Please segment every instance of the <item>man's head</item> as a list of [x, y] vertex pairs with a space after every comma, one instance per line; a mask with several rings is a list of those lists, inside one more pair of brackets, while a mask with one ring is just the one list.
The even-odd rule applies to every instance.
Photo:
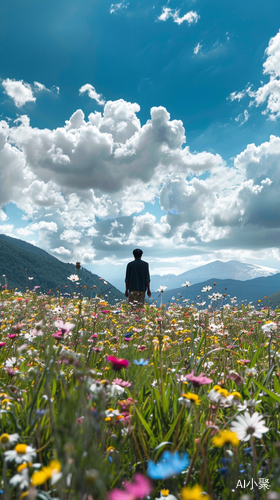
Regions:
[[142, 255], [143, 255], [143, 251], [140, 249], [134, 249], [133, 252], [134, 258], [137, 259], [141, 259]]

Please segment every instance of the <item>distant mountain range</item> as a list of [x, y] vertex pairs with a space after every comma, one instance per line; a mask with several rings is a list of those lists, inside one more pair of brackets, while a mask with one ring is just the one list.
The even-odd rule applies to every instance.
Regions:
[[[280, 273], [265, 277], [260, 277], [245, 281], [229, 279], [210, 279], [193, 285], [188, 287], [182, 287], [170, 290], [166, 289], [163, 293], [163, 303], [173, 302], [182, 303], [184, 299], [190, 299], [190, 303], [201, 303], [205, 301], [207, 306], [210, 301], [207, 297], [217, 292], [225, 296], [223, 299], [224, 303], [230, 303], [230, 298], [236, 297], [238, 305], [243, 301], [248, 304], [250, 302], [258, 303], [257, 300], [266, 301], [266, 305], [272, 305], [272, 299], [274, 308], [280, 301], [277, 303], [279, 295], [276, 293], [280, 291]], [[160, 292], [153, 292], [152, 297], [156, 303], [160, 303]], [[213, 289], [207, 292], [202, 292], [202, 288], [209, 286]], [[275, 297], [268, 297], [275, 293]]]
[[[181, 303], [185, 299], [190, 299], [190, 303], [200, 303], [204, 301], [209, 304], [208, 296], [218, 292], [225, 296], [223, 302], [229, 302], [231, 298], [236, 297], [239, 304], [243, 301], [254, 302], [261, 300], [263, 305], [270, 305], [274, 307], [280, 304], [280, 274], [278, 270], [234, 261], [224, 262], [216, 261], [178, 275], [151, 276], [152, 299], [159, 304], [160, 300], [160, 293], [155, 291], [161, 284], [168, 287], [163, 294], [163, 303], [174, 302]], [[109, 282], [110, 276], [105, 277], [107, 283], [95, 274], [82, 267], [80, 271], [80, 278], [79, 285], [67, 279], [72, 274], [78, 274], [74, 264], [67, 264], [52, 256], [45, 251], [31, 244], [19, 239], [0, 234], [0, 285], [5, 286], [5, 277], [9, 288], [25, 291], [27, 287], [31, 289], [38, 287], [38, 291], [45, 293], [57, 294], [59, 289], [61, 294], [79, 292], [88, 297], [93, 286], [91, 295], [100, 294], [111, 303], [115, 303], [116, 299], [125, 300], [124, 294]], [[208, 292], [200, 292], [207, 285], [213, 288]], [[191, 282], [189, 287], [180, 286], [187, 281]], [[124, 287], [124, 278], [122, 282]]]
[[279, 270], [271, 268], [250, 264], [243, 263], [235, 260], [224, 262], [218, 260], [196, 268], [178, 275], [170, 274], [161, 276], [159, 275], [151, 275], [151, 281], [152, 289], [155, 291], [162, 285], [166, 286], [170, 289], [175, 289], [181, 287], [181, 285], [187, 281], [189, 281], [191, 285], [204, 282], [210, 279], [230, 279], [242, 281], [250, 280], [256, 278], [270, 276], [279, 273]]
[[124, 293], [122, 293], [109, 282], [105, 283], [95, 274], [82, 267], [80, 270], [80, 280], [78, 285], [67, 278], [73, 274], [77, 274], [77, 270], [74, 264], [64, 263], [49, 254], [45, 251], [31, 244], [19, 239], [0, 234], [0, 278], [1, 286], [5, 286], [5, 277], [8, 284], [8, 288], [17, 288], [21, 291], [25, 291], [27, 286], [30, 290], [37, 286], [39, 291], [46, 293], [51, 290], [50, 294], [57, 294], [57, 288], [62, 294], [67, 293], [80, 292], [85, 296], [89, 296], [92, 291], [93, 298], [98, 293], [111, 303], [115, 303], [115, 299], [125, 299]]

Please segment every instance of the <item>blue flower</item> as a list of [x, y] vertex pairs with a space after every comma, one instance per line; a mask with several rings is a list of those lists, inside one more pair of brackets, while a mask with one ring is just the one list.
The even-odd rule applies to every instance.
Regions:
[[246, 455], [250, 455], [250, 454], [252, 450], [252, 448], [250, 447], [246, 447], [248, 448], [244, 448], [244, 451]]
[[228, 472], [228, 469], [225, 467], [219, 469], [221, 474], [224, 475]]
[[148, 365], [149, 361], [149, 360], [141, 358], [138, 362], [138, 360], [134, 360], [134, 364], [141, 366], [145, 366]]
[[165, 451], [162, 455], [160, 461], [157, 463], [155, 463], [151, 460], [148, 461], [147, 475], [151, 478], [157, 480], [163, 480], [173, 476], [177, 475], [187, 468], [189, 464], [189, 458], [186, 451], [181, 457], [177, 451], [173, 455], [170, 451]]
[[134, 332], [129, 332], [125, 334], [125, 338], [131, 338]]

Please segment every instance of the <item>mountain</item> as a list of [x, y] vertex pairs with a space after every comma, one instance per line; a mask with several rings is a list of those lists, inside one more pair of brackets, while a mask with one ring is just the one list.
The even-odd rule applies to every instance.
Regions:
[[264, 297], [262, 300], [262, 305], [265, 306], [270, 306], [273, 308], [279, 308], [280, 306], [280, 291], [277, 292], [272, 294]]
[[[229, 279], [218, 279], [216, 278], [201, 282], [188, 287], [182, 287], [170, 290], [166, 289], [163, 293], [163, 303], [174, 302], [181, 303], [185, 299], [190, 299], [190, 303], [201, 303], [202, 301], [206, 301], [205, 308], [210, 302], [207, 298], [207, 296], [218, 292], [223, 295], [226, 294], [223, 303], [230, 302], [230, 298], [236, 297], [238, 305], [243, 301], [246, 303], [262, 300], [263, 304], [263, 298], [280, 291], [280, 272], [271, 276], [257, 278], [245, 281]], [[152, 297], [156, 303], [160, 303], [160, 292], [152, 292]], [[200, 292], [206, 286], [210, 286], [213, 288], [208, 292]]]
[[153, 290], [157, 290], [161, 284], [171, 289], [181, 287], [182, 283], [189, 281], [191, 286], [192, 285], [203, 282], [210, 279], [230, 279], [244, 281], [259, 277], [271, 276], [280, 272], [279, 270], [261, 266], [243, 263], [235, 260], [224, 262], [218, 260], [196, 268], [178, 275], [170, 274], [161, 276], [159, 275], [151, 275], [151, 285]]
[[0, 279], [2, 287], [5, 283], [5, 277], [8, 284], [8, 288], [17, 288], [21, 291], [25, 291], [27, 287], [32, 289], [36, 286], [41, 287], [37, 289], [44, 293], [51, 291], [53, 295], [59, 287], [61, 293], [65, 293], [82, 292], [83, 296], [96, 295], [96, 289], [98, 294], [103, 294], [103, 297], [111, 303], [115, 303], [115, 299], [125, 299], [124, 293], [122, 293], [110, 283], [105, 284], [98, 276], [83, 268], [80, 269], [80, 278], [79, 285], [67, 279], [72, 274], [77, 274], [77, 270], [74, 264], [64, 263], [49, 254], [45, 251], [27, 242], [1, 234], [0, 235]]

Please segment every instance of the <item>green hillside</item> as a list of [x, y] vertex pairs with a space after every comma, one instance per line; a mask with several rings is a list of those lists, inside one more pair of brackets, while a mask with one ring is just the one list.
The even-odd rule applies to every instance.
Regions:
[[268, 296], [264, 297], [261, 302], [263, 306], [270, 306], [273, 308], [279, 308], [280, 306], [280, 291], [278, 292], [277, 292]]
[[82, 292], [84, 296], [89, 296], [91, 292], [90, 287], [93, 287], [92, 294], [94, 297], [97, 289], [98, 294], [102, 294], [110, 303], [114, 303], [116, 299], [124, 299], [125, 295], [109, 283], [105, 284], [100, 280], [98, 276], [83, 268], [80, 269], [80, 284], [72, 283], [68, 278], [72, 274], [78, 274], [74, 264], [64, 263], [35, 246], [18, 239], [13, 238], [0, 234], [0, 281], [2, 286], [5, 285], [5, 277], [6, 277], [8, 288], [17, 289], [23, 292], [28, 288], [32, 290], [35, 286], [39, 286], [38, 291], [43, 293], [47, 293], [51, 290], [50, 294], [57, 294], [57, 289], [60, 289], [60, 293], [65, 293]]

